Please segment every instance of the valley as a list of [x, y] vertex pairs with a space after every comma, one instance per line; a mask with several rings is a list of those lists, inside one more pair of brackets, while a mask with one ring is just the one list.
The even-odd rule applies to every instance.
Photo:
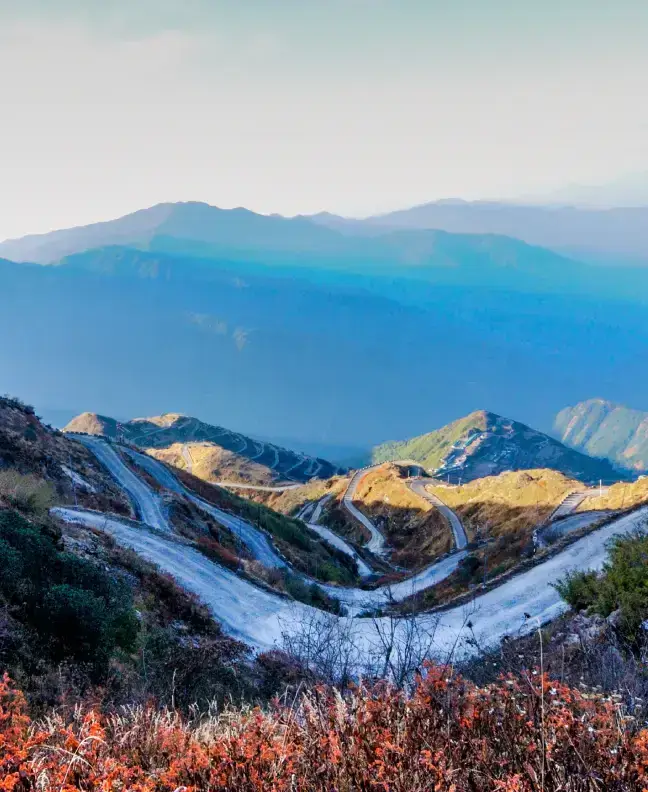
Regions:
[[[135, 550], [173, 575], [179, 582], [206, 602], [231, 633], [260, 648], [268, 648], [273, 645], [287, 625], [297, 624], [308, 614], [297, 605], [260, 590], [207, 560], [194, 550], [143, 525], [129, 525], [107, 517], [64, 508], [54, 512], [64, 519], [108, 531], [117, 541]], [[640, 525], [648, 512], [644, 509], [615, 520], [599, 530], [575, 542], [562, 552], [475, 599], [470, 610], [473, 627], [491, 645], [507, 634], [523, 632], [530, 618], [543, 622], [555, 617], [562, 609], [560, 598], [550, 584], [568, 569], [578, 568], [597, 569], [605, 559], [605, 544], [611, 537]], [[434, 626], [435, 645], [440, 658], [453, 647], [461, 654], [469, 652], [469, 645], [465, 643], [465, 607], [419, 617], [429, 630]], [[450, 567], [446, 564], [390, 588], [389, 598], [395, 600], [415, 593], [418, 587], [427, 587], [447, 575]], [[345, 589], [342, 597], [346, 604], [356, 603], [361, 607], [386, 601], [387, 592], [375, 596], [361, 590]], [[361, 619], [359, 641], [366, 641], [371, 636]], [[451, 563], [456, 567], [457, 557]]]
[[[525, 631], [529, 618], [547, 620], [564, 608], [550, 583], [568, 568], [596, 568], [604, 558], [607, 539], [641, 524], [648, 506], [615, 518], [613, 510], [605, 513], [585, 485], [553, 471], [521, 471], [453, 487], [431, 479], [408, 477], [421, 469], [410, 463], [380, 464], [351, 477], [319, 481], [281, 492], [260, 490], [259, 495], [303, 519], [293, 521], [297, 545], [302, 545], [309, 533], [338, 554], [308, 567], [291, 548], [286, 527], [271, 527], [276, 519], [266, 507], [240, 498], [148, 455], [96, 435], [68, 433], [61, 436], [68, 445], [90, 452], [109, 479], [99, 485], [121, 493], [123, 501], [132, 503], [132, 513], [122, 518], [109, 510], [70, 505], [53, 506], [51, 515], [65, 523], [108, 534], [120, 545], [135, 551], [203, 600], [228, 633], [261, 650], [272, 648], [287, 631], [298, 630], [324, 608], [341, 613], [336, 618], [350, 620], [360, 646], [368, 644], [382, 617], [381, 611], [416, 601], [421, 629], [434, 633], [435, 651], [440, 658], [452, 646], [459, 656], [470, 655], [469, 633], [479, 629], [480, 639], [495, 643], [503, 636]], [[466, 631], [466, 605], [451, 607], [451, 597], [460, 593], [452, 582], [468, 557], [479, 558], [480, 542], [515, 535], [517, 544], [505, 541], [512, 562], [521, 558], [536, 526], [566, 523], [572, 512], [590, 502], [600, 507], [574, 529], [575, 541], [564, 531], [555, 549], [479, 594], [477, 589], [470, 602], [470, 629]], [[240, 560], [230, 567], [204, 541], [205, 523], [194, 517], [188, 534], [171, 520], [174, 499], [189, 503], [230, 537], [229, 545]], [[353, 576], [330, 582], [311, 575], [344, 558], [362, 585], [353, 587]], [[290, 586], [281, 590], [259, 568], [288, 573], [311, 594], [305, 602]], [[400, 566], [407, 551], [399, 546], [404, 535], [421, 551], [408, 573]], [[364, 518], [363, 522], [349, 509], [344, 531], [331, 515], [333, 507], [343, 510], [345, 495]], [[446, 587], [450, 605], [444, 610], [428, 612], [431, 593]], [[422, 536], [433, 538], [439, 530], [445, 544], [432, 546], [427, 564]], [[490, 568], [493, 580], [507, 570], [503, 569]], [[380, 553], [373, 552], [376, 535], [381, 537]], [[474, 544], [478, 554], [465, 548], [465, 540]], [[252, 519], [260, 508], [266, 519]], [[580, 528], [595, 527], [580, 538]], [[598, 529], [602, 514], [611, 515]], [[491, 561], [497, 561], [497, 551], [491, 550]], [[365, 528], [364, 519], [371, 525], [375, 534]], [[357, 618], [372, 612], [372, 618]]]

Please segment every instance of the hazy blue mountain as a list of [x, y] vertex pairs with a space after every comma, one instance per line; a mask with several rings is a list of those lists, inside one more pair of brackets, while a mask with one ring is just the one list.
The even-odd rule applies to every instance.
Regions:
[[597, 185], [585, 185], [573, 184], [541, 195], [527, 198], [526, 203], [558, 204], [593, 208], [648, 207], [648, 170], [623, 176], [606, 183]]
[[[423, 209], [387, 216], [384, 221], [396, 226], [400, 223], [411, 228], [386, 228], [371, 223], [338, 223], [336, 228], [321, 224], [323, 217], [331, 224], [332, 216], [284, 218], [276, 215], [265, 216], [244, 209], [224, 210], [201, 203], [160, 204], [112, 221], [0, 243], [0, 255], [15, 261], [49, 264], [65, 261], [76, 254], [107, 247], [126, 247], [184, 258], [191, 257], [206, 260], [223, 259], [277, 266], [315, 267], [360, 272], [380, 272], [400, 267], [404, 274], [419, 276], [418, 270], [428, 267], [451, 270], [461, 265], [463, 274], [473, 277], [487, 264], [486, 278], [507, 279], [515, 268], [517, 278], [532, 276], [552, 284], [557, 278], [562, 284], [566, 272], [563, 258], [540, 247], [532, 247], [512, 237], [519, 236], [517, 223], [511, 223], [507, 236], [498, 235], [487, 224], [475, 234], [466, 234], [469, 228], [439, 230], [414, 227], [418, 223], [407, 218], [420, 216]], [[572, 276], [577, 273], [573, 263], [568, 271]], [[445, 279], [455, 277], [449, 272]]]
[[561, 410], [556, 417], [554, 428], [555, 432], [567, 445], [597, 456], [604, 457], [621, 466], [643, 472], [648, 470], [648, 411], [635, 410], [603, 399], [591, 399]]
[[588, 261], [618, 264], [648, 264], [648, 207], [635, 207], [602, 209], [555, 205], [545, 206], [490, 202], [439, 201], [370, 218], [364, 221], [349, 221], [331, 216], [316, 215], [312, 219], [316, 222], [350, 233], [357, 233], [361, 225], [383, 228], [420, 229], [438, 229], [461, 234], [497, 234], [512, 237]]
[[0, 392], [16, 392], [38, 405], [121, 416], [182, 412], [254, 437], [292, 438], [297, 447], [326, 446], [368, 447], [390, 438], [413, 436], [481, 406], [548, 430], [558, 409], [595, 391], [617, 402], [629, 402], [648, 390], [648, 372], [642, 364], [648, 340], [648, 271], [588, 267], [514, 240], [436, 234], [436, 245], [424, 264], [404, 267], [400, 259], [376, 268], [355, 266], [348, 271], [321, 266], [305, 253], [296, 263], [269, 263], [260, 253], [252, 260], [184, 256], [114, 246], [71, 256], [56, 268], [0, 262]]

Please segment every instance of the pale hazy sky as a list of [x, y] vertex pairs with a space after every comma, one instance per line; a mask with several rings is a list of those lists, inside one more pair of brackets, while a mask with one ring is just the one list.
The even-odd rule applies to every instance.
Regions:
[[598, 183], [648, 167], [648, 0], [0, 0], [0, 238], [107, 219], [162, 201], [200, 200], [225, 207], [243, 205], [261, 212], [299, 213], [325, 209], [348, 214], [367, 214], [445, 197], [483, 198], [515, 195], [571, 183]]

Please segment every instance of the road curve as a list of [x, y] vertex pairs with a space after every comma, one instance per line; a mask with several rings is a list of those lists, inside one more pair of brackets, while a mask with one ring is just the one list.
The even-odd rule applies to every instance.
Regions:
[[[342, 538], [325, 526], [320, 525], [319, 521], [325, 504], [332, 496], [325, 496], [318, 501], [315, 505], [307, 525], [322, 538], [337, 549], [353, 558], [356, 562], [359, 576], [363, 578], [371, 577], [374, 573], [370, 566], [365, 562], [353, 547]], [[306, 511], [302, 508], [301, 513], [306, 514]]]
[[604, 488], [592, 488], [572, 491], [562, 500], [558, 506], [550, 516], [546, 523], [553, 522], [571, 514], [575, 513], [584, 501], [589, 498], [596, 497], [600, 494], [604, 494], [608, 492], [610, 488], [606, 487]]
[[468, 543], [468, 539], [463, 525], [457, 514], [451, 509], [438, 497], [426, 489], [426, 484], [425, 480], [413, 480], [408, 483], [409, 488], [418, 496], [432, 504], [448, 521], [451, 527], [453, 534], [456, 548], [459, 550], [465, 549]]
[[[124, 446], [120, 449], [139, 465], [163, 487], [188, 499], [227, 528], [245, 544], [255, 558], [267, 567], [285, 569], [292, 568], [277, 552], [265, 533], [241, 518], [224, 511], [197, 496], [183, 485], [163, 463], [153, 457]], [[309, 584], [314, 584], [331, 596], [344, 603], [353, 614], [367, 608], [381, 607], [391, 599], [403, 599], [441, 581], [455, 570], [464, 554], [456, 554], [450, 558], [433, 563], [405, 581], [369, 591], [356, 588], [348, 588], [322, 583], [293, 569], [293, 573]], [[136, 476], [110, 444], [99, 438], [82, 436], [85, 444], [107, 468], [116, 481], [137, 499], [138, 508], [143, 517], [142, 522], [164, 533], [173, 533], [158, 495]], [[319, 515], [322, 507], [316, 504], [314, 512]]]
[[351, 480], [343, 497], [342, 504], [347, 511], [368, 530], [370, 534], [370, 539], [364, 547], [376, 555], [383, 556], [387, 554], [386, 540], [384, 536], [368, 517], [358, 510], [353, 503], [353, 499], [360, 481], [365, 474], [379, 465], [377, 465], [356, 471]]
[[568, 514], [564, 517], [553, 521], [539, 528], [535, 533], [535, 540], [538, 547], [543, 548], [548, 546], [566, 535], [590, 526], [604, 518], [614, 516], [612, 511], [591, 511], [573, 514]]
[[[121, 448], [136, 464], [140, 466], [156, 480], [163, 487], [189, 500], [219, 523], [231, 531], [249, 550], [257, 561], [270, 568], [286, 568], [288, 565], [274, 548], [266, 534], [256, 528], [246, 521], [219, 508], [196, 495], [184, 486], [162, 462], [144, 453], [137, 452], [127, 447]], [[125, 466], [116, 453], [119, 463]]]
[[135, 508], [137, 514], [143, 522], [158, 530], [170, 532], [167, 516], [160, 497], [143, 481], [127, 467], [111, 445], [96, 437], [87, 435], [67, 434], [90, 450], [101, 464], [105, 467], [115, 480], [129, 496]]
[[[421, 614], [415, 618], [419, 625], [434, 635], [434, 654], [440, 659], [462, 659], [484, 648], [496, 646], [504, 636], [533, 631], [540, 625], [556, 617], [568, 609], [552, 585], [569, 570], [600, 569], [606, 559], [608, 542], [613, 537], [643, 526], [648, 515], [648, 506], [609, 523], [579, 540], [544, 562], [510, 579], [498, 587], [478, 597], [468, 606], [457, 606], [439, 614]], [[228, 632], [258, 649], [269, 649], [280, 640], [282, 633], [299, 628], [304, 619], [315, 612], [311, 607], [295, 603], [255, 586], [209, 560], [190, 547], [170, 537], [96, 513], [56, 507], [51, 513], [67, 521], [77, 522], [107, 531], [121, 544], [131, 548], [169, 573], [185, 588], [197, 594], [209, 607]], [[375, 625], [372, 619], [359, 619], [354, 623], [357, 639], [368, 650], [375, 639]], [[408, 640], [399, 625], [395, 638], [396, 642]]]
[[[454, 572], [465, 553], [456, 553], [449, 557], [433, 563], [406, 580], [369, 591], [358, 588], [349, 588], [323, 583], [293, 569], [293, 573], [309, 584], [314, 584], [331, 596], [343, 603], [352, 615], [365, 609], [383, 607], [389, 600], [400, 601], [430, 586], [440, 582]], [[290, 568], [273, 547], [268, 537], [263, 532], [244, 520], [221, 510], [194, 494], [182, 485], [165, 465], [154, 458], [131, 449], [124, 448], [125, 452], [164, 487], [186, 497], [232, 531], [250, 550], [254, 557], [266, 566], [277, 568]], [[313, 518], [322, 513], [318, 503], [315, 508]], [[115, 454], [119, 464], [124, 465], [123, 461]]]
[[304, 486], [304, 485], [300, 483], [272, 486], [268, 485], [257, 485], [225, 481], [215, 481], [215, 485], [225, 488], [269, 492], [284, 492]]

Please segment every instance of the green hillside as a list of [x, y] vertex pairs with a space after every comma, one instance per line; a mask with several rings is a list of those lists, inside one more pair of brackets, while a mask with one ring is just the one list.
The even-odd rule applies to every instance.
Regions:
[[567, 447], [556, 440], [523, 424], [486, 411], [476, 411], [435, 431], [405, 441], [386, 443], [375, 448], [371, 454], [374, 462], [404, 459], [414, 460], [436, 475], [470, 480], [514, 470], [526, 470], [540, 467], [555, 470], [582, 481], [616, 481], [623, 475], [607, 460], [594, 458]]
[[418, 462], [428, 469], [436, 469], [442, 467], [444, 460], [453, 444], [472, 433], [482, 432], [486, 429], [487, 421], [487, 413], [483, 411], [476, 411], [439, 429], [412, 439], [398, 442], [387, 442], [376, 447], [372, 453], [372, 461], [378, 463], [401, 459], [411, 459]]
[[636, 410], [601, 399], [591, 399], [562, 410], [556, 417], [554, 427], [556, 433], [565, 444], [594, 456], [605, 458], [625, 468], [641, 471], [648, 470], [648, 412]]

